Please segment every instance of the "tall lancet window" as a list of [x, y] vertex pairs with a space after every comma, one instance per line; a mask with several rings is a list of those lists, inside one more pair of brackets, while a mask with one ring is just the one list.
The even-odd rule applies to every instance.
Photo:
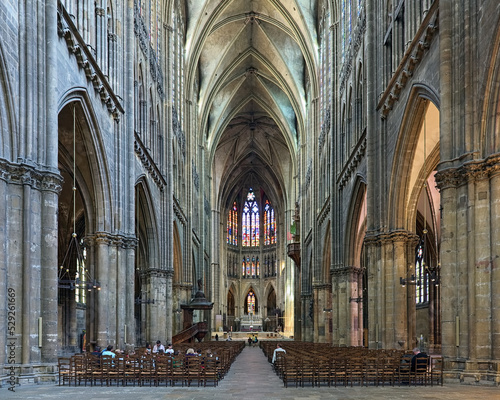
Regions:
[[269, 201], [270, 200], [266, 200], [264, 207], [264, 245], [276, 244], [276, 224], [274, 210]]
[[248, 293], [247, 298], [247, 312], [248, 314], [253, 313], [255, 313], [256, 304], [255, 299], [255, 295], [252, 290]]
[[231, 210], [229, 210], [227, 222], [227, 243], [236, 246], [238, 243], [237, 239], [238, 231], [237, 226], [238, 228], [238, 222], [237, 205], [235, 201]]
[[420, 304], [424, 303], [428, 301], [429, 285], [425, 268], [425, 239], [421, 239], [419, 243], [416, 248], [415, 257], [415, 268], [417, 284], [416, 287], [416, 303]]
[[257, 203], [255, 200], [255, 195], [252, 188], [250, 188], [244, 206], [242, 216], [242, 245], [248, 247], [255, 247], [259, 246], [260, 235], [259, 228], [260, 221], [259, 216], [259, 208]]

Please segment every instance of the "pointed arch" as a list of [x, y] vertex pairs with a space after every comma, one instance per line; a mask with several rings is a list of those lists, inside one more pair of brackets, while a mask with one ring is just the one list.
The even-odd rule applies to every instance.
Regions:
[[348, 213], [349, 217], [347, 224], [345, 243], [346, 243], [345, 252], [345, 259], [347, 260], [347, 264], [352, 266], [361, 267], [361, 258], [362, 248], [366, 230], [366, 215], [367, 211], [366, 206], [366, 184], [362, 178], [358, 175], [355, 185]]
[[174, 284], [178, 284], [182, 282], [183, 278], [183, 273], [182, 275], [183, 268], [182, 251], [182, 247], [180, 238], [179, 229], [176, 220], [173, 223], [173, 268], [174, 272], [173, 281]]
[[[389, 223], [390, 229], [412, 230], [414, 225], [416, 216], [415, 212], [418, 196], [427, 177], [421, 175], [424, 168], [424, 151], [427, 156], [425, 169], [428, 176], [437, 166], [439, 159], [439, 116], [437, 96], [429, 87], [421, 85], [415, 85], [412, 89], [403, 119], [392, 165], [389, 199], [389, 215], [391, 219]], [[425, 150], [424, 147], [424, 120], [428, 110], [432, 111], [433, 124], [427, 123], [426, 131]]]
[[11, 80], [8, 74], [9, 69], [6, 64], [3, 52], [3, 47], [0, 42], [0, 158], [11, 161], [15, 161], [18, 150], [16, 139], [18, 135], [16, 123], [16, 119], [13, 112], [14, 108], [13, 103], [12, 89], [10, 85]]
[[101, 231], [106, 232], [111, 231], [113, 210], [109, 207], [113, 204], [110, 173], [104, 143], [93, 107], [86, 90], [82, 88], [77, 88], [64, 94], [59, 102], [59, 160], [63, 159], [65, 153], [67, 159], [71, 159], [73, 135], [72, 103], [76, 108], [76, 120], [78, 137], [77, 142], [81, 147], [77, 147], [77, 153], [84, 162], [77, 166], [77, 174], [81, 174], [81, 182], [85, 184], [87, 190], [83, 190], [83, 194], [88, 193], [88, 205], [92, 205], [87, 222], [90, 233]]
[[485, 93], [483, 107], [483, 113], [480, 141], [478, 148], [482, 149], [481, 157], [485, 158], [492, 154], [497, 153], [500, 149], [500, 60], [500, 24], [498, 24], [496, 31], [495, 39], [491, 43], [491, 62], [486, 73], [487, 78], [485, 86]]

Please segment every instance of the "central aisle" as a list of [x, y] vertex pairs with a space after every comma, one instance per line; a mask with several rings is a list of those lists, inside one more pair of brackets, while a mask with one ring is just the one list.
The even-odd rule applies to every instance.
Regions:
[[263, 393], [271, 393], [283, 387], [283, 383], [274, 372], [271, 365], [268, 361], [262, 350], [258, 347], [253, 347], [245, 346], [244, 350], [237, 357], [231, 366], [229, 371], [225, 378], [219, 382], [219, 388], [230, 391], [235, 395], [244, 395], [244, 398], [258, 398], [262, 397]]

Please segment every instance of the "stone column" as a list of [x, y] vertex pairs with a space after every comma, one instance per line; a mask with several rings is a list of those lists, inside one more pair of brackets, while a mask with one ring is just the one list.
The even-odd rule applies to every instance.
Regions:
[[96, 260], [95, 271], [97, 280], [100, 281], [101, 289], [95, 296], [95, 309], [96, 313], [95, 317], [97, 329], [97, 344], [102, 347], [108, 345], [109, 335], [108, 337], [110, 312], [114, 311], [109, 309], [109, 300], [111, 296], [110, 289], [110, 285], [108, 273], [110, 267], [109, 258], [109, 247], [110, 241], [107, 234], [100, 233], [95, 236], [95, 244]]
[[466, 212], [465, 204], [457, 204], [455, 199], [459, 198], [454, 175], [453, 170], [443, 170], [436, 173], [436, 182], [440, 190], [442, 210], [441, 237], [441, 289], [442, 352], [443, 356], [448, 357], [457, 357], [459, 348], [456, 342], [456, 327], [457, 317], [460, 317], [458, 309], [464, 305], [460, 300], [458, 281], [459, 281], [458, 262], [457, 258], [456, 245], [459, 219], [457, 216]]
[[135, 258], [136, 254], [135, 249], [137, 245], [137, 240], [134, 238], [130, 238], [126, 241], [125, 254], [125, 269], [124, 273], [125, 285], [125, 297], [126, 295], [125, 304], [126, 309], [125, 312], [125, 324], [127, 327], [127, 333], [124, 339], [125, 345], [133, 349], [136, 345], [137, 341], [136, 335], [135, 316], [134, 308], [135, 306]]
[[[490, 186], [491, 221], [491, 246], [492, 244], [491, 254], [500, 255], [500, 170], [496, 165], [491, 177]], [[495, 360], [500, 360], [500, 305], [498, 301], [491, 301], [492, 312], [491, 313], [491, 324], [492, 334], [491, 343], [492, 351], [491, 358]], [[491, 295], [490, 299], [500, 299], [500, 261], [498, 257], [492, 257], [491, 274]]]

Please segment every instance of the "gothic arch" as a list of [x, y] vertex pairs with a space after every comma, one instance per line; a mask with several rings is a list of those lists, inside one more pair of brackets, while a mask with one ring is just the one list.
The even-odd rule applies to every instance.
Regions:
[[174, 221], [173, 224], [173, 268], [174, 272], [173, 281], [174, 284], [178, 284], [182, 282], [183, 276], [183, 267], [182, 250], [182, 246], [178, 226], [177, 221]]
[[[323, 242], [322, 267], [323, 282], [331, 284], [331, 276], [330, 272], [331, 262], [331, 225], [329, 220], [327, 225], [326, 230], [325, 236]], [[330, 291], [331, 293], [331, 288]]]
[[500, 60], [500, 22], [496, 30], [495, 40], [491, 43], [491, 61], [488, 70], [486, 71], [487, 77], [485, 87], [485, 91], [483, 107], [483, 113], [480, 141], [478, 148], [482, 149], [481, 157], [485, 158], [500, 151]]
[[430, 104], [437, 110], [438, 104], [436, 95], [430, 88], [420, 85], [415, 85], [412, 89], [401, 126], [398, 140], [396, 145], [391, 174], [388, 210], [389, 230], [404, 229], [412, 232], [416, 215], [413, 211], [419, 196], [412, 196], [415, 187], [419, 187], [418, 192], [420, 192], [426, 178], [420, 175], [424, 168], [424, 151], [427, 156], [425, 168], [428, 176], [436, 166], [439, 160], [439, 125], [432, 131], [427, 127], [425, 150], [424, 146], [424, 138], [422, 133], [424, 128], [423, 121]]
[[3, 53], [3, 47], [0, 42], [0, 158], [15, 162], [16, 154], [18, 153], [17, 146], [17, 141], [18, 131], [14, 114], [13, 99], [12, 92], [10, 84], [11, 80], [7, 72], [8, 70]]
[[139, 240], [139, 248], [145, 246], [150, 268], [157, 263], [153, 261], [159, 259], [159, 248], [158, 237], [155, 233], [159, 231], [156, 221], [156, 217], [154, 213], [154, 208], [148, 183], [142, 176], [136, 184], [136, 236]]
[[348, 221], [346, 222], [345, 255], [346, 264], [352, 266], [360, 267], [361, 251], [366, 230], [366, 185], [362, 178], [358, 176], [353, 193], [348, 213]]
[[59, 108], [59, 154], [62, 159], [72, 158], [73, 125], [72, 108], [74, 102], [76, 111], [77, 143], [82, 147], [77, 149], [78, 161], [76, 166], [81, 177], [81, 186], [88, 188], [82, 192], [86, 196], [85, 203], [92, 206], [92, 210], [88, 206], [87, 233], [104, 232], [112, 232], [112, 219], [113, 211], [110, 207], [113, 203], [109, 168], [103, 141], [91, 102], [85, 89], [78, 88], [67, 93], [61, 98]]

